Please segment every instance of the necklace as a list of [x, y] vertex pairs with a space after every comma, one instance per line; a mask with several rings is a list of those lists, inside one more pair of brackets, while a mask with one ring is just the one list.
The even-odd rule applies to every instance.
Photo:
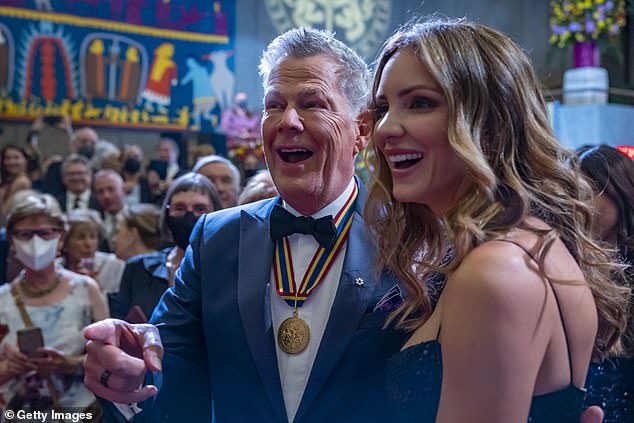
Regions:
[[59, 272], [56, 272], [54, 281], [53, 281], [52, 285], [48, 287], [41, 290], [35, 290], [31, 288], [27, 285], [26, 280], [25, 271], [21, 271], [19, 277], [19, 283], [22, 291], [27, 297], [36, 298], [40, 298], [46, 296], [52, 292], [58, 287], [61, 282], [61, 278]]

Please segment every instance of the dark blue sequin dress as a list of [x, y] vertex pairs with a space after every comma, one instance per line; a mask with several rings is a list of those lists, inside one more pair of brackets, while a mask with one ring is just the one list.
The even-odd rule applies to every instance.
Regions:
[[[442, 379], [442, 368], [441, 345], [437, 340], [431, 340], [407, 348], [393, 355], [387, 364], [387, 386], [390, 397], [401, 418], [403, 423], [435, 423], [440, 398]], [[533, 397], [529, 414], [528, 423], [579, 423], [582, 412], [585, 408], [583, 404], [586, 391], [571, 384], [567, 387], [558, 391]], [[533, 256], [522, 246], [512, 241], [506, 240], [499, 240], [513, 243], [522, 249], [534, 260]], [[563, 318], [559, 309], [562, 324], [566, 333]], [[566, 344], [570, 353], [568, 341], [566, 336]], [[572, 376], [572, 365], [569, 372]], [[558, 309], [559, 304], [555, 293]], [[569, 364], [571, 359], [569, 354]]]
[[594, 405], [598, 405], [602, 407], [605, 414], [604, 423], [634, 423], [634, 359], [614, 358], [605, 361], [599, 364], [595, 363], [591, 364], [587, 380], [588, 393], [586, 401], [587, 406]]
[[[441, 344], [434, 340], [412, 346], [394, 355], [390, 360], [387, 367], [387, 387], [393, 403], [398, 411], [403, 423], [433, 423], [436, 417], [440, 396], [442, 377]], [[528, 422], [533, 423], [579, 423], [585, 391], [571, 385], [562, 390], [547, 394], [533, 397]]]

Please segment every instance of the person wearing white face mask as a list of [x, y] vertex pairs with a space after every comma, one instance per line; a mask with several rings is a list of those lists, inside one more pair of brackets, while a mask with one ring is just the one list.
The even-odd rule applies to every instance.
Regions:
[[[12, 407], [19, 410], [28, 407], [44, 410], [54, 406], [75, 407], [97, 413], [95, 398], [83, 385], [82, 366], [84, 354], [83, 328], [91, 323], [108, 317], [106, 304], [100, 295], [98, 286], [93, 279], [56, 266], [55, 260], [63, 245], [63, 236], [68, 225], [56, 200], [50, 195], [31, 192], [16, 198], [8, 218], [7, 234], [11, 247], [24, 270], [10, 283], [0, 287], [0, 322], [9, 326], [9, 332], [0, 345], [0, 408]], [[20, 352], [17, 331], [30, 327], [39, 327], [42, 333], [43, 345], [27, 355], [24, 347]], [[43, 388], [35, 401], [30, 395], [27, 382], [34, 377], [40, 377]]]

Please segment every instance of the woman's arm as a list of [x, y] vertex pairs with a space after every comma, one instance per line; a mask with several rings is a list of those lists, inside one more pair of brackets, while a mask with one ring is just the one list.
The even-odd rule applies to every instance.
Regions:
[[443, 379], [440, 403], [436, 422], [441, 423], [470, 422], [504, 423], [527, 421], [536, 379], [550, 338], [552, 324], [544, 315], [549, 286], [533, 269], [535, 264], [515, 250], [517, 247], [500, 243], [483, 244], [471, 252], [455, 272], [449, 277], [444, 293], [445, 297], [442, 311], [440, 341], [442, 345]]
[[91, 305], [93, 322], [96, 322], [105, 319], [109, 317], [108, 307], [102, 295], [99, 287], [96, 281], [91, 278], [87, 278], [88, 282], [87, 283], [88, 292]]

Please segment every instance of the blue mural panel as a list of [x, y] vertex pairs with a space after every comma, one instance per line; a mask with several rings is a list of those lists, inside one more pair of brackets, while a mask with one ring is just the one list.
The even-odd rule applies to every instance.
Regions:
[[235, 1], [219, 0], [202, 2], [197, 0], [40, 0], [3, 0], [0, 9], [0, 120], [30, 120], [42, 114], [56, 115], [71, 114], [74, 123], [84, 124], [159, 129], [209, 129], [217, 125], [223, 108], [230, 107], [234, 86]]

